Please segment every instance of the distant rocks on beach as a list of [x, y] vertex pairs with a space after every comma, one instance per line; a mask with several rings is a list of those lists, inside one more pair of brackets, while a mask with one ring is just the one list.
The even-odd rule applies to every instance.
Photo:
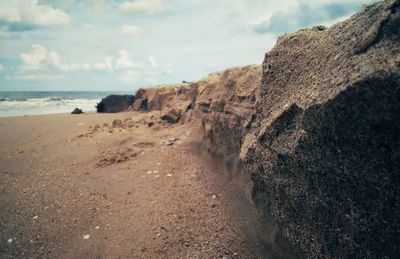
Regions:
[[73, 114], [80, 114], [85, 113], [81, 110], [83, 109], [76, 108], [70, 113]]
[[98, 113], [115, 113], [125, 111], [133, 104], [135, 100], [135, 96], [131, 95], [109, 95], [101, 100], [101, 102], [97, 104], [96, 108]]

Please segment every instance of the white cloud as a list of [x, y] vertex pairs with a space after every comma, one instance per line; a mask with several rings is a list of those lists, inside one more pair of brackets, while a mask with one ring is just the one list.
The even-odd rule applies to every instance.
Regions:
[[140, 26], [132, 25], [122, 25], [124, 26], [120, 26], [118, 30], [118, 33], [123, 36], [130, 36], [130, 37], [134, 36], [138, 36], [142, 35], [143, 32], [141, 27]]
[[4, 70], [4, 67], [1, 63], [0, 66], [0, 72]]
[[132, 60], [128, 51], [122, 49], [118, 52], [118, 56], [116, 60], [114, 68], [117, 70], [124, 70], [131, 69], [138, 66], [132, 61]]
[[74, 63], [68, 64], [63, 63], [58, 53], [54, 51], [49, 51], [44, 47], [38, 44], [34, 44], [29, 51], [21, 53], [20, 56], [21, 65], [19, 66], [18, 71], [19, 73], [23, 73], [42, 70], [48, 70], [50, 69], [63, 71], [86, 70], [91, 70], [91, 65], [87, 63], [81, 64]]
[[44, 47], [40, 46], [42, 45], [34, 44], [31, 50], [25, 53], [21, 53], [20, 56], [21, 64], [20, 69], [23, 70], [40, 70], [44, 68], [48, 62], [47, 61], [47, 51]]
[[153, 56], [149, 56], [148, 61], [151, 67], [155, 69], [159, 68], [158, 67], [158, 64]]
[[63, 11], [59, 9], [56, 9], [49, 5], [40, 3], [38, 0], [6, 0], [0, 4], [0, 21], [8, 23], [19, 23], [30, 24], [40, 26], [56, 26], [69, 24], [71, 20], [71, 17]]
[[132, 1], [127, 1], [123, 2], [120, 6], [120, 10], [124, 12], [139, 13], [154, 13], [162, 11], [164, 7], [164, 1], [162, 0], [136, 0]]

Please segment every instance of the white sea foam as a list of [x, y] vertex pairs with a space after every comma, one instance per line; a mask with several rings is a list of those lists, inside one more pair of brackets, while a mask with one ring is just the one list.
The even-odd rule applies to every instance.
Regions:
[[0, 117], [15, 116], [44, 114], [61, 113], [70, 113], [73, 109], [78, 108], [83, 109], [84, 112], [95, 111], [96, 104], [100, 102], [102, 98], [111, 94], [128, 94], [125, 92], [0, 92]]

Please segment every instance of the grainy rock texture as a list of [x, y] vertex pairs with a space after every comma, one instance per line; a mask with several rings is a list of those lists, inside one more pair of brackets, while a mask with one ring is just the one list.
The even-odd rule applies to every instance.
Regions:
[[133, 105], [132, 110], [137, 111], [150, 111], [168, 109], [174, 108], [180, 110], [185, 111], [185, 107], [191, 103], [193, 98], [196, 96], [196, 89], [192, 85], [186, 84], [166, 85], [152, 88], [142, 89], [138, 90], [135, 95], [136, 99]]
[[97, 112], [102, 113], [113, 113], [125, 111], [132, 105], [136, 98], [132, 95], [111, 95], [102, 99], [100, 103], [97, 104], [96, 109], [97, 107]]
[[[214, 74], [203, 84], [200, 80], [195, 110], [203, 117], [204, 132], [210, 146], [231, 161], [240, 160], [245, 171], [251, 175], [255, 183], [253, 194], [256, 202], [272, 213], [283, 233], [306, 258], [394, 258], [400, 254], [400, 47], [400, 8], [398, 0], [379, 2], [366, 7], [362, 11], [345, 21], [328, 28], [316, 27], [280, 37], [275, 47], [266, 54], [262, 67], [262, 83], [258, 84], [257, 67], [228, 70], [220, 74]], [[233, 74], [239, 75], [236, 80], [231, 80]]]
[[194, 118], [201, 118], [206, 145], [210, 152], [220, 154], [230, 166], [237, 166], [243, 171], [251, 175], [254, 182], [253, 199], [257, 206], [266, 213], [272, 215], [275, 221], [265, 223], [265, 241], [268, 247], [284, 257], [328, 258], [396, 258], [400, 253], [400, 49], [400, 0], [387, 0], [368, 6], [349, 19], [328, 28], [319, 26], [279, 37], [276, 46], [266, 54], [262, 66], [254, 65], [231, 69], [211, 74], [206, 78], [197, 82], [139, 90], [131, 109], [138, 111], [160, 111], [166, 121], [187, 123]]
[[194, 84], [198, 89], [198, 93], [195, 105], [195, 115], [202, 117], [202, 122], [205, 134], [208, 140], [211, 151], [221, 153], [228, 159], [234, 159], [240, 151], [241, 143], [245, 133], [243, 129], [250, 125], [251, 120], [257, 98], [261, 80], [261, 66], [257, 65], [233, 68], [220, 72], [211, 74], [206, 78]]
[[182, 123], [191, 121], [192, 109], [197, 93], [197, 89], [196, 85], [184, 83], [182, 84], [168, 85], [145, 89], [139, 89], [136, 93], [136, 99], [131, 109], [135, 111], [161, 111], [162, 115], [160, 119], [172, 124], [182, 121]]
[[180, 111], [177, 110], [173, 108], [161, 116], [160, 119], [165, 121], [171, 124], [177, 123], [180, 120], [181, 116]]

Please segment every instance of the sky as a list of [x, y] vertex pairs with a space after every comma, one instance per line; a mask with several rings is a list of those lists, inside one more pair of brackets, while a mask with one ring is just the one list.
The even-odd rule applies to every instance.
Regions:
[[251, 64], [261, 64], [265, 53], [273, 47], [279, 35], [318, 25], [330, 25], [347, 18], [372, 1], [366, 0], [159, 0], [0, 0], [0, 91], [135, 91], [139, 88], [160, 84], [199, 80], [212, 72], [222, 70], [230, 67]]

